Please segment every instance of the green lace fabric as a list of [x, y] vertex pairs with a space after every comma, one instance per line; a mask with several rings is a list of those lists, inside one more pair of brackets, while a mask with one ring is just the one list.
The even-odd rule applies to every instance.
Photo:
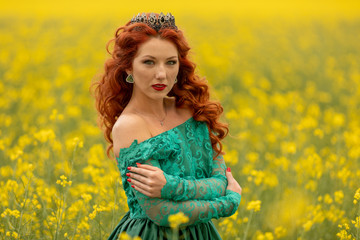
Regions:
[[[130, 147], [121, 149], [117, 160], [122, 179], [123, 186], [126, 194], [131, 218], [148, 218], [156, 224], [160, 226], [169, 226], [168, 216], [180, 212], [182, 212], [189, 217], [189, 222], [183, 225], [193, 225], [210, 221], [213, 218], [228, 217], [235, 213], [240, 203], [241, 195], [231, 190], [226, 190], [227, 182], [225, 175], [226, 168], [224, 160], [221, 155], [214, 159], [214, 152], [212, 148], [208, 129], [206, 123], [197, 121], [192, 117], [182, 124], [176, 127], [144, 141], [140, 143], [136, 140], [132, 143]], [[136, 163], [147, 164], [158, 167], [164, 171], [164, 175], [167, 181], [161, 192], [161, 198], [150, 198], [132, 188], [130, 183], [126, 181], [127, 167], [136, 167]]]

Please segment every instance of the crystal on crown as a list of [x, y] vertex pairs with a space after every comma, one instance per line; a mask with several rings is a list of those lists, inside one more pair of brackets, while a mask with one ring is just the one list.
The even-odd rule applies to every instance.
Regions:
[[130, 24], [138, 23], [142, 23], [146, 24], [158, 32], [160, 29], [169, 28], [177, 30], [177, 26], [175, 24], [175, 20], [174, 16], [170, 13], [169, 13], [165, 15], [162, 13], [160, 13], [157, 18], [155, 14], [156, 13], [150, 13], [148, 18], [145, 13], [140, 14], [140, 12], [136, 17], [134, 16], [131, 20]]

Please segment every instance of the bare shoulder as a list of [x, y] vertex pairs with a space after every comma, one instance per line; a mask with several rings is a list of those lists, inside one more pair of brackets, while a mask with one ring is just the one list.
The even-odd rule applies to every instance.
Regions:
[[117, 120], [112, 129], [113, 145], [113, 149], [116, 157], [118, 157], [119, 152], [121, 148], [126, 148], [130, 146], [134, 141], [134, 140], [138, 140], [139, 143], [151, 137], [151, 134], [146, 123], [143, 118], [140, 117], [135, 114], [122, 114]]
[[183, 116], [185, 120], [188, 119], [193, 116], [193, 111], [190, 107], [186, 106], [184, 106], [182, 107], [177, 109], [177, 111], [179, 114], [179, 115]]

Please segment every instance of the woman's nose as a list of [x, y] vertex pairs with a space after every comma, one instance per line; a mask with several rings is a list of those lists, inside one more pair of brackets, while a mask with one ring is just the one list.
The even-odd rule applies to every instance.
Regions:
[[166, 72], [164, 66], [159, 65], [156, 70], [156, 78], [158, 79], [162, 79], [166, 78]]

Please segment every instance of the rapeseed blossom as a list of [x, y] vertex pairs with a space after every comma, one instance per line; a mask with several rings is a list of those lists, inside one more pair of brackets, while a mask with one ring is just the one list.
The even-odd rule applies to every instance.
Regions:
[[257, 201], [252, 201], [248, 203], [247, 208], [247, 210], [253, 210], [255, 212], [260, 211], [261, 205], [261, 201], [259, 200], [255, 200]]
[[354, 222], [354, 220], [351, 221], [353, 225], [357, 228], [360, 228], [360, 217], [356, 217]]
[[132, 237], [125, 232], [122, 232], [120, 235], [119, 233], [118, 240], [141, 240], [141, 238], [139, 237]]
[[17, 210], [12, 210], [8, 208], [6, 208], [6, 209], [2, 214], [1, 212], [1, 217], [4, 218], [7, 216], [14, 216], [16, 218], [20, 217], [20, 212]]
[[70, 186], [72, 185], [72, 181], [67, 181], [67, 177], [63, 175], [61, 175], [60, 178], [62, 180], [57, 180], [56, 183], [64, 187], [68, 186], [66, 185]]
[[357, 189], [354, 195], [354, 198], [353, 203], [356, 204], [357, 204], [360, 199], [360, 188], [358, 189]]
[[184, 214], [183, 212], [179, 212], [179, 213], [171, 215], [168, 218], [169, 223], [171, 228], [176, 229], [182, 224], [187, 223], [189, 221], [189, 217]]

